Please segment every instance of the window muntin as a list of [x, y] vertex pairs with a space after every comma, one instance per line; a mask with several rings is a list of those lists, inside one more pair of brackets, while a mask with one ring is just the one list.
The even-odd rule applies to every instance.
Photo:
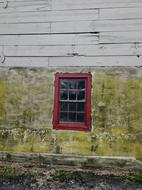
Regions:
[[79, 130], [83, 130], [87, 131], [90, 130], [91, 116], [91, 74], [89, 73], [57, 73], [55, 76], [55, 95], [54, 106], [53, 125], [54, 129], [64, 129]]

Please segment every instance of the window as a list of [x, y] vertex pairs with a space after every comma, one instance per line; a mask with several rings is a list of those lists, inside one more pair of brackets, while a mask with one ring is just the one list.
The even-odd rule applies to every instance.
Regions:
[[54, 104], [53, 126], [54, 129], [75, 130], [89, 131], [90, 130], [91, 118], [91, 74], [89, 73], [56, 73], [55, 78], [55, 83]]

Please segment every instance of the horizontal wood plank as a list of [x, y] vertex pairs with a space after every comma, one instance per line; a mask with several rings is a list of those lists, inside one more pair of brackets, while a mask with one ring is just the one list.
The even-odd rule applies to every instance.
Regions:
[[14, 1], [9, 0], [8, 3], [8, 5], [6, 9], [3, 8], [4, 4], [4, 1], [1, 1], [0, 4], [0, 14], [3, 13], [8, 13], [19, 12], [40, 11], [59, 10], [73, 10], [77, 9], [79, 10], [83, 9], [102, 8], [118, 8], [127, 7], [125, 8], [132, 7], [141, 7], [142, 5], [142, 4], [141, 0], [137, 0], [133, 1], [132, 0], [126, 1], [117, 0], [113, 1], [111, 0], [107, 1], [103, 0], [104, 1], [88, 0], [80, 0], [76, 1], [64, 0], [38, 0], [20, 1], [22, 0]]
[[127, 32], [104, 32], [100, 33], [99, 39], [99, 43], [112, 43], [110, 44], [115, 43], [129, 43], [136, 42], [134, 43], [138, 42], [136, 43], [142, 42], [142, 32], [140, 31], [131, 31]]
[[100, 10], [99, 19], [133, 19], [142, 18], [142, 7], [137, 7], [135, 8], [120, 8], [106, 9], [102, 9]]
[[33, 56], [37, 57], [42, 56], [70, 56], [68, 55], [73, 54], [73, 46], [69, 45], [57, 46], [58, 45], [54, 46], [53, 45], [51, 46], [4, 46], [6, 47], [0, 46], [0, 52], [3, 52], [5, 56], [14, 56], [12, 57], [19, 56]]
[[93, 21], [79, 21], [77, 22], [73, 21], [71, 22], [64, 22], [48, 23], [28, 23], [10, 24], [0, 24], [0, 34], [39, 34], [56, 33], [79, 33], [90, 32], [94, 32], [94, 26], [92, 22]]
[[0, 44], [1, 46], [10, 45], [33, 45], [31, 46], [36, 45], [66, 45], [83, 44], [97, 44], [99, 39], [97, 34], [57, 34], [55, 35], [0, 35]]
[[94, 32], [94, 29], [92, 25], [92, 21], [80, 21], [76, 22], [73, 21], [69, 22], [56, 22], [51, 24], [51, 33], [77, 33], [90, 32]]
[[37, 11], [42, 10], [43, 7], [46, 7], [46, 11], [51, 10], [51, 6], [52, 6], [51, 2], [53, 1], [49, 0], [36, 0], [22, 1], [18, 0], [18, 1], [13, 0], [15, 1], [10, 1], [8, 0], [7, 6], [8, 7], [4, 8], [4, 0], [0, 2], [0, 14], [3, 13], [7, 14], [9, 13], [22, 12]]
[[48, 67], [49, 65], [49, 58], [47, 57], [6, 57], [4, 63], [0, 63], [0, 67]]
[[58, 57], [50, 57], [49, 60], [49, 67], [88, 67], [105, 66], [109, 67], [114, 66], [128, 66], [132, 67], [135, 66], [142, 66], [142, 59], [135, 56], [110, 56], [104, 57], [106, 56], [96, 57], [81, 57], [76, 56], [76, 57]]
[[142, 19], [136, 19], [128, 20], [130, 19], [126, 20], [107, 20], [87, 21], [77, 21], [50, 23], [36, 23], [8, 24], [0, 24], [0, 34], [38, 34], [57, 33], [75, 33], [94, 32], [102, 32], [121, 31], [142, 31]]
[[0, 14], [0, 23], [28, 23], [51, 22], [68, 21], [72, 21], [89, 20], [94, 20], [98, 19], [98, 15], [99, 13], [97, 9], [92, 9], [94, 10], [76, 10], [58, 11], [39, 11], [33, 12], [31, 11], [26, 13], [24, 12], [16, 12], [9, 14]]
[[117, 19], [119, 20], [102, 20], [92, 21], [90, 25], [90, 30], [91, 28], [93, 33], [93, 31], [98, 32], [103, 32], [120, 31], [135, 31], [142, 30], [142, 19], [131, 19], [121, 20]]
[[98, 67], [105, 66], [109, 67], [116, 66], [116, 67], [121, 66], [133, 67], [138, 66], [136, 67], [142, 66], [142, 59], [135, 56], [111, 56], [91, 57], [87, 57], [76, 56], [72, 57], [28, 57], [6, 57], [4, 63], [0, 63], [0, 67], [54, 67], [58, 68], [67, 67]]
[[75, 1], [65, 0], [52, 0], [52, 9], [59, 10], [75, 9], [79, 9], [96, 8], [106, 8], [123, 7], [136, 7], [134, 6], [140, 7], [142, 4], [141, 0], [124, 0], [126, 1], [118, 0], [113, 1], [115, 0], [79, 0]]
[[30, 23], [34, 22], [35, 23], [44, 22], [48, 22], [75, 21], [94, 20], [102, 20], [111, 19], [109, 20], [118, 19], [142, 19], [142, 7], [132, 7], [128, 8], [118, 8], [98, 9], [78, 10], [73, 10], [53, 11], [35, 11], [23, 12], [3, 13], [0, 14], [0, 23], [27, 23], [31, 22]]
[[21, 24], [0, 24], [0, 34], [40, 34], [51, 33], [50, 30], [51, 32], [51, 27], [50, 23], [23, 23]]
[[102, 20], [94, 21], [89, 21], [67, 22], [60, 22], [52, 23], [51, 26], [51, 33], [72, 33], [77, 32], [75, 33], [87, 32], [103, 32], [120, 31], [141, 31], [142, 29], [142, 19], [135, 19], [131, 20], [106, 20], [100, 21]]
[[85, 44], [103, 44], [107, 43], [110, 44], [117, 43], [138, 43], [142, 42], [142, 32], [140, 31], [130, 31], [128, 32], [102, 32], [98, 34], [65, 34], [45, 35], [0, 35], [0, 43], [1, 47], [3, 45], [66, 45]]
[[93, 45], [68, 45], [64, 46], [66, 45], [38, 46], [0, 46], [0, 52], [4, 52], [2, 53], [6, 56], [12, 56], [14, 57], [19, 56], [23, 57], [24, 56], [33, 56], [37, 57], [42, 56], [53, 56], [57, 57], [62, 56], [72, 56], [76, 55], [81, 56], [116, 56], [121, 55], [119, 56], [126, 55], [124, 56], [131, 55], [137, 55], [141, 56], [142, 54], [142, 43], [138, 44], [134, 44], [113, 44]]
[[133, 55], [142, 55], [142, 45], [141, 43], [135, 44], [136, 43], [132, 44], [110, 44], [94, 45], [78, 45], [74, 46], [74, 53], [78, 55], [87, 56], [112, 56]]

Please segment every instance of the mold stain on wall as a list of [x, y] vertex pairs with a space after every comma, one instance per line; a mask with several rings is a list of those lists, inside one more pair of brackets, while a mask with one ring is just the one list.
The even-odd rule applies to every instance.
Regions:
[[141, 145], [142, 141], [142, 79], [142, 68], [133, 68], [129, 69], [124, 68], [108, 69], [93, 69], [94, 74], [92, 82], [92, 128], [91, 132], [63, 131], [58, 131], [52, 130], [53, 97], [54, 87], [54, 76], [55, 72], [44, 69], [8, 69], [0, 70], [0, 151], [29, 152], [67, 153], [68, 154], [95, 155], [131, 156], [135, 156], [140, 159], [142, 159], [142, 149]]

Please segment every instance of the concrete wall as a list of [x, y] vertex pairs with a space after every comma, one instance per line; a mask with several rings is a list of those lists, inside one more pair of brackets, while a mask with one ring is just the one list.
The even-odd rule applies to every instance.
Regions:
[[[141, 149], [142, 138], [142, 69], [138, 68], [91, 68], [93, 77], [92, 98], [92, 128], [91, 132], [61, 131], [52, 130], [53, 93], [54, 89], [53, 83], [54, 81], [54, 75], [57, 70], [41, 69], [17, 68], [9, 69], [8, 68], [0, 70], [0, 151], [29, 152], [37, 152], [60, 153], [90, 155], [96, 155], [135, 156], [142, 159], [142, 147]], [[73, 72], [78, 70], [75, 67], [74, 69], [64, 70]], [[86, 68], [84, 71], [91, 70]], [[79, 68], [78, 71], [82, 71]]]

